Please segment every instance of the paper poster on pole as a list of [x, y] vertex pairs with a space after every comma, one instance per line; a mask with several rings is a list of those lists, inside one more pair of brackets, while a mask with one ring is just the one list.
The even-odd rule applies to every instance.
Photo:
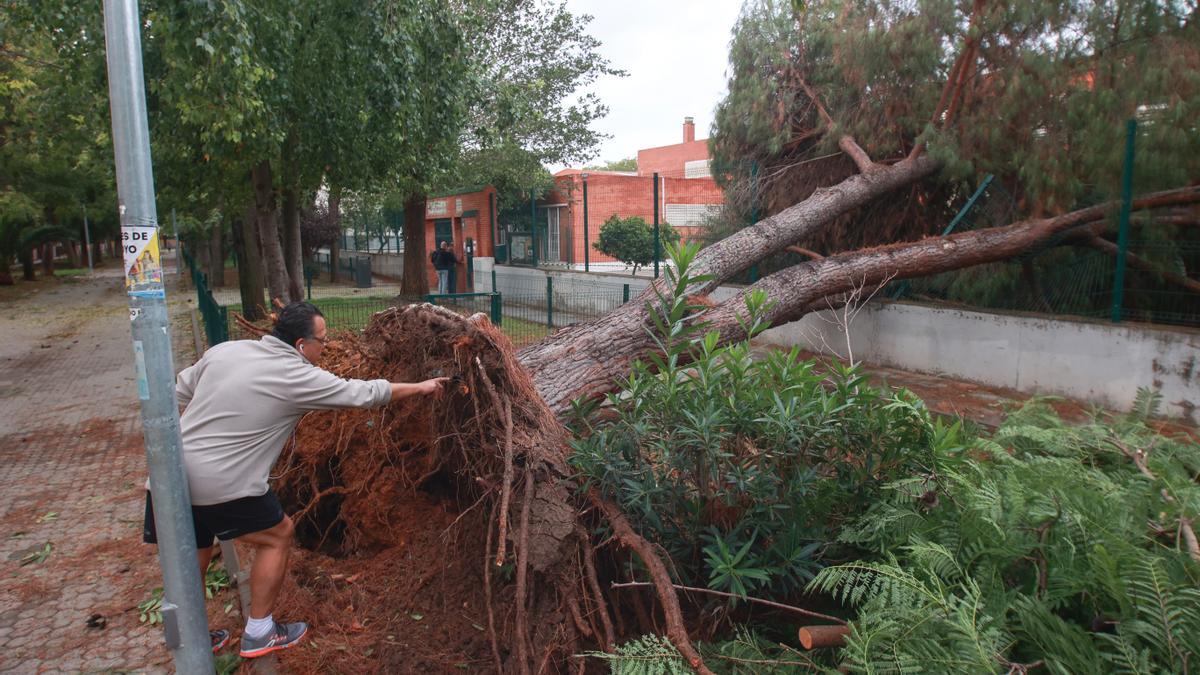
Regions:
[[122, 242], [126, 284], [128, 295], [146, 297], [164, 297], [161, 261], [156, 227], [122, 226]]

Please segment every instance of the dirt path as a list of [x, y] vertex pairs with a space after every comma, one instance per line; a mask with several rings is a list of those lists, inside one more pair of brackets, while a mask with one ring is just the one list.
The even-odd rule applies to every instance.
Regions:
[[[133, 374], [127, 305], [118, 267], [99, 268], [93, 276], [21, 284], [0, 294], [0, 428], [0, 672], [164, 671], [171, 662], [158, 630], [139, 623], [136, 605], [161, 583], [155, 550], [140, 543], [145, 461]], [[187, 332], [175, 331], [176, 362], [185, 364], [193, 359], [189, 323]], [[186, 321], [186, 294], [175, 292], [172, 297], [173, 314]], [[87, 627], [91, 615], [100, 614], [107, 625], [102, 629]]]
[[[951, 418], [961, 418], [986, 429], [996, 429], [1011, 412], [1034, 397], [1016, 390], [898, 369], [864, 362], [862, 367], [874, 385], [886, 388], [907, 388], [922, 399], [931, 412]], [[1047, 398], [1059, 416], [1068, 423], [1081, 424], [1089, 421], [1096, 412], [1117, 416], [1121, 414], [1100, 410], [1084, 402], [1057, 396]], [[1154, 420], [1150, 424], [1161, 432], [1168, 434], [1184, 434], [1200, 440], [1200, 430], [1180, 420]], [[783, 348], [765, 344], [755, 345], [755, 351], [760, 354], [773, 350], [788, 351]], [[828, 363], [829, 357], [805, 351], [802, 357]]]

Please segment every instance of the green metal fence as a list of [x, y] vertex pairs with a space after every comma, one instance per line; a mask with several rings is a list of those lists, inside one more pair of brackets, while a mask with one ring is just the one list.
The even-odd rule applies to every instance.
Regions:
[[[1058, 240], [1016, 259], [893, 284], [888, 295], [943, 304], [1054, 315], [1196, 327], [1200, 325], [1200, 287], [1193, 278], [1200, 267], [1200, 234], [1191, 228], [1156, 222], [1144, 214], [1130, 214], [1135, 177], [1133, 172], [1138, 124], [1131, 119], [1127, 126], [1121, 193], [1122, 207], [1101, 237], [1081, 240], [1071, 247]], [[1006, 225], [1016, 217], [1015, 199], [988, 177], [983, 181], [944, 233]], [[1108, 240], [1116, 232], [1116, 242]]]
[[210, 347], [228, 340], [230, 335], [228, 328], [228, 314], [226, 308], [217, 303], [213, 296], [209, 287], [207, 275], [201, 272], [189, 252], [181, 246], [180, 251], [189, 269], [193, 283], [197, 293], [199, 310], [204, 326], [206, 338]]
[[[444, 307], [467, 316], [482, 312], [519, 347], [535, 342], [563, 326], [598, 318], [628, 300], [628, 291], [613, 293], [560, 293], [554, 290], [552, 281], [538, 290], [525, 289], [509, 294], [492, 293], [432, 294], [423, 297], [424, 301]], [[362, 331], [374, 314], [396, 305], [392, 297], [361, 297], [320, 297], [309, 300], [321, 310], [330, 330]], [[241, 311], [241, 304], [221, 307], [222, 313], [212, 319], [221, 323], [227, 339], [246, 339], [254, 337], [232, 319], [232, 313]], [[209, 318], [205, 314], [206, 328]]]

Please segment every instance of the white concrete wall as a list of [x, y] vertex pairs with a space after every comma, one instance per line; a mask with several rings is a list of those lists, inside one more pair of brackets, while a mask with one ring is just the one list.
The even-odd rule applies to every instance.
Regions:
[[[983, 313], [903, 303], [884, 302], [865, 307], [850, 328], [850, 344], [855, 360], [935, 375], [943, 375], [1032, 394], [1055, 394], [1086, 401], [1110, 409], [1129, 410], [1139, 388], [1153, 388], [1163, 395], [1163, 414], [1200, 423], [1200, 331], [1149, 326], [1053, 319], [1022, 315]], [[798, 346], [846, 357], [846, 337], [829, 313], [808, 315], [801, 321], [768, 330], [761, 339], [782, 346]]]
[[[1163, 397], [1163, 414], [1200, 424], [1200, 331], [1125, 323], [1116, 324], [1013, 314], [989, 313], [894, 302], [877, 302], [861, 309], [850, 329], [850, 349], [859, 361], [1008, 388], [1025, 393], [1061, 395], [1116, 410], [1129, 410], [1140, 387], [1157, 390]], [[636, 298], [652, 279], [624, 274], [588, 273], [495, 265], [497, 289], [505, 296], [505, 307], [516, 301], [544, 305], [546, 277], [553, 277], [556, 326], [593, 316], [597, 308], [610, 309], [620, 305], [623, 284], [630, 284], [630, 298]], [[829, 312], [808, 315], [801, 320], [763, 333], [762, 341], [847, 357], [846, 335]], [[712, 294], [715, 301], [724, 301], [741, 289], [724, 285]], [[491, 272], [476, 271], [476, 289], [491, 289]]]

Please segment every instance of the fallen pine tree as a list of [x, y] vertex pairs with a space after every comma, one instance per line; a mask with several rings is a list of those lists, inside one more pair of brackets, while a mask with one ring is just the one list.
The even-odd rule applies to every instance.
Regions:
[[[742, 600], [762, 591], [774, 609], [836, 623], [854, 618], [848, 608], [804, 588], [823, 565], [838, 562], [818, 542], [833, 542], [892, 480], [923, 481], [929, 488], [916, 497], [918, 511], [938, 504], [938, 457], [956, 444], [910, 395], [877, 393], [852, 369], [817, 374], [795, 352], [760, 361], [751, 360], [748, 338], [766, 326], [772, 308], [762, 291], [748, 296], [737, 341], [725, 341], [703, 318], [710, 310], [683, 291], [697, 281], [688, 275], [690, 249], [683, 249], [672, 291], [656, 299], [647, 333], [658, 348], [636, 362], [605, 410], [579, 401], [568, 414], [574, 435], [536, 394], [506, 337], [482, 315], [462, 316], [447, 308], [412, 304], [378, 313], [361, 336], [343, 335], [331, 344], [329, 368], [342, 376], [411, 380], [438, 371], [453, 376], [446, 398], [438, 402], [406, 401], [386, 410], [311, 413], [300, 425], [293, 448], [281, 459], [277, 489], [293, 511], [305, 544], [316, 551], [301, 559], [287, 604], [319, 627], [379, 653], [358, 667], [444, 667], [451, 662], [499, 672], [555, 672], [585, 669], [582, 653], [613, 654], [617, 646], [642, 634], [665, 634], [682, 662], [704, 673], [707, 668], [695, 639], [719, 640], [737, 614], [730, 606], [713, 614], [709, 594]], [[821, 572], [821, 590], [868, 583], [871, 579]], [[1178, 529], [1195, 537], [1185, 499]], [[446, 633], [435, 641], [411, 642], [426, 629]], [[339, 669], [339, 661], [313, 664], [312, 670]], [[706, 578], [697, 568], [726, 570]], [[790, 541], [782, 560], [773, 550]], [[852, 630], [851, 646], [864, 638]]]
[[[1111, 175], [1110, 134], [1140, 107], [1169, 100], [1186, 109], [1196, 98], [1194, 22], [1152, 2], [1144, 13], [1074, 3], [1045, 18], [1027, 4], [979, 2], [954, 8], [859, 6], [843, 3], [751, 4], [738, 35], [769, 36], [744, 54], [735, 38], [729, 113], [721, 137], [735, 140], [733, 154], [802, 166], [796, 202], [697, 252], [687, 248], [678, 262], [686, 277], [660, 279], [638, 299], [595, 321], [568, 327], [518, 352], [486, 319], [417, 304], [377, 314], [362, 336], [341, 336], [330, 351], [330, 369], [343, 376], [418, 380], [440, 371], [457, 377], [453, 392], [435, 406], [410, 401], [380, 412], [320, 413], [305, 418], [278, 469], [280, 491], [295, 511], [305, 545], [318, 552], [303, 556], [287, 601], [359, 649], [326, 656], [314, 669], [360, 670], [362, 658], [384, 668], [445, 668], [464, 653], [463, 668], [525, 673], [586, 670], [585, 651], [611, 652], [619, 641], [647, 631], [666, 635], [687, 666], [706, 671], [694, 634], [713, 636], [701, 602], [674, 587], [687, 560], [674, 559], [623, 500], [582, 473], [562, 419], [599, 401], [647, 362], [643, 379], [688, 365], [701, 351], [739, 344], [765, 323], [782, 324], [894, 279], [915, 278], [1093, 240], [1098, 221], [1113, 220], [1120, 202], [1082, 189]], [[947, 236], [878, 242], [774, 270], [722, 304], [711, 301], [711, 290], [771, 257], [835, 231], [869, 232], [880, 215], [891, 233], [910, 220], [934, 222], [951, 207], [956, 185], [975, 169], [996, 169], [1023, 201], [1014, 223]], [[1162, 174], [1173, 180], [1132, 202], [1131, 209], [1174, 216], [1200, 202], [1186, 120], [1164, 115], [1149, 130], [1163, 149]], [[805, 460], [818, 475], [839, 462], [852, 467], [861, 460], [831, 447]], [[842, 168], [835, 176], [813, 175], [821, 153], [837, 154]], [[1080, 32], [1112, 39], [1107, 46], [1067, 43], [1060, 35]], [[736, 518], [742, 507], [721, 509], [709, 501], [712, 524]], [[611, 581], [649, 583], [654, 592], [608, 587]], [[755, 13], [768, 5], [773, 15], [763, 31]], [[1108, 91], [1126, 92], [1126, 97], [1098, 96], [1100, 74]], [[839, 235], [830, 241], [869, 241], [872, 237]], [[711, 333], [711, 343], [679, 340]], [[1187, 269], [1174, 280], [1189, 289]], [[1160, 77], [1141, 77], [1153, 64]]]

